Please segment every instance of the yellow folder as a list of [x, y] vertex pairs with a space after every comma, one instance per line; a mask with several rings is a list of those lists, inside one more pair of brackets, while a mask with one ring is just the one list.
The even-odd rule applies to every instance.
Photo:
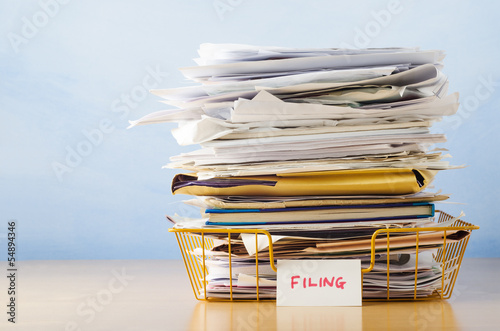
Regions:
[[403, 168], [399, 169], [391, 168], [382, 168], [378, 169], [362, 169], [283, 174], [268, 176], [234, 177], [216, 178], [208, 180], [199, 181], [195, 174], [180, 174], [175, 176], [172, 183], [172, 194], [186, 194], [198, 196], [308, 196], [331, 195], [398, 195], [416, 193], [424, 189], [434, 178], [436, 171]]

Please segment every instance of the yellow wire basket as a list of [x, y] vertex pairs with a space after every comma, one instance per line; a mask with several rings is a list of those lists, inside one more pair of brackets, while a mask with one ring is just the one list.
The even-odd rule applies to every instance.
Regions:
[[[266, 300], [259, 297], [259, 269], [258, 234], [268, 237], [269, 254], [268, 258], [271, 267], [276, 273], [277, 269], [274, 260], [272, 236], [268, 231], [260, 229], [225, 229], [169, 229], [176, 237], [195, 297], [199, 300], [218, 301], [251, 301]], [[372, 271], [375, 265], [376, 247], [376, 239], [381, 236], [387, 242], [385, 252], [389, 258], [391, 251], [390, 243], [391, 235], [401, 232], [415, 234], [415, 281], [413, 297], [396, 298], [390, 297], [390, 259], [387, 257], [387, 286], [385, 298], [368, 299], [364, 298], [365, 301], [447, 299], [451, 297], [455, 283], [470, 236], [466, 236], [460, 240], [451, 242], [447, 240], [447, 234], [458, 230], [471, 232], [479, 227], [458, 219], [450, 226], [443, 227], [407, 228], [401, 228], [379, 229], [374, 232], [371, 238], [370, 266], [361, 270], [362, 276]], [[229, 268], [229, 275], [232, 275], [232, 263], [231, 238], [242, 233], [255, 234], [255, 249], [256, 299], [243, 299], [234, 297], [232, 277], [229, 277], [229, 298], [215, 298], [207, 296], [207, 279], [208, 271], [206, 263], [207, 259], [212, 259], [206, 253], [214, 248], [214, 240], [206, 235], [211, 234], [216, 234], [227, 237]], [[422, 297], [417, 294], [418, 252], [421, 248], [419, 238], [422, 233], [442, 231], [443, 235], [443, 241], [442, 245], [433, 256], [434, 260], [441, 265], [441, 286], [430, 295]], [[450, 215], [441, 211], [436, 211], [439, 213], [438, 224], [446, 222], [454, 218]], [[201, 249], [201, 259], [193, 252], [197, 249]]]

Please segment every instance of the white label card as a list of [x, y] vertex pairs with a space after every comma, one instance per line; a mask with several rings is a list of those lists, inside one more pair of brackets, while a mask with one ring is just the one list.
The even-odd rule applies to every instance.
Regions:
[[361, 260], [278, 260], [277, 265], [277, 306], [362, 306]]

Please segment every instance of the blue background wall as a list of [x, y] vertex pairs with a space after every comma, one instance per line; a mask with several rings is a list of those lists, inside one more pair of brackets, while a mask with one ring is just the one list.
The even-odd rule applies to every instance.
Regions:
[[[441, 123], [439, 128], [448, 134], [449, 142], [440, 147], [450, 148], [454, 164], [468, 164], [466, 169], [441, 172], [434, 184], [445, 193], [452, 193], [452, 201], [466, 203], [462, 205], [443, 204], [438, 207], [455, 214], [463, 210], [467, 215], [465, 219], [483, 227], [473, 234], [467, 253], [469, 257], [500, 257], [498, 212], [499, 185], [498, 166], [500, 69], [497, 64], [500, 47], [498, 40], [500, 3], [452, 1], [343, 1], [196, 0], [184, 1], [7, 1], [0, 3], [0, 152], [0, 239], [4, 248], [8, 219], [18, 220], [18, 251], [20, 259], [101, 259], [180, 258], [174, 237], [167, 232], [166, 214], [198, 215], [198, 211], [179, 202], [186, 197], [171, 197], [169, 187], [174, 171], [160, 169], [170, 156], [196, 148], [179, 148], [169, 132], [173, 125], [164, 124], [126, 129], [128, 121], [164, 108], [157, 97], [144, 93], [143, 83], [164, 88], [190, 85], [178, 71], [177, 67], [190, 66], [200, 43], [238, 43], [298, 47], [350, 47], [419, 46], [424, 49], [444, 49], [447, 53], [444, 70], [450, 80], [450, 91], [460, 91], [462, 103], [459, 114]], [[79, 148], [86, 153], [80, 157], [71, 154]], [[131, 102], [122, 101], [132, 94]]]

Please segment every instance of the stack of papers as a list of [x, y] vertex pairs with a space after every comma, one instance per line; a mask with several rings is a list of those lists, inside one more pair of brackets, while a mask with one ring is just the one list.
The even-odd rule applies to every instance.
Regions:
[[[200, 144], [202, 148], [172, 157], [167, 167], [184, 169], [190, 172], [175, 176], [172, 183], [172, 193], [197, 196], [186, 202], [202, 208], [202, 218], [194, 220], [171, 216], [176, 228], [252, 228], [268, 230], [272, 236], [274, 257], [287, 259], [354, 258], [369, 262], [371, 234], [379, 228], [410, 228], [435, 226], [433, 202], [448, 199], [447, 195], [426, 190], [438, 171], [455, 168], [445, 159], [450, 156], [433, 145], [445, 141], [445, 135], [430, 133], [430, 126], [444, 116], [454, 115], [458, 108], [458, 93], [448, 94], [448, 79], [441, 71], [444, 55], [442, 51], [423, 51], [416, 48], [387, 48], [358, 50], [336, 49], [300, 49], [224, 44], [202, 44], [196, 66], [180, 69], [186, 77], [201, 84], [189, 87], [152, 90], [164, 103], [178, 108], [155, 112], [131, 122], [131, 126], [176, 121], [179, 126], [171, 132], [180, 145]], [[213, 297], [227, 297], [232, 283], [234, 297], [255, 299], [257, 280], [255, 266], [255, 253], [259, 259], [259, 293], [262, 298], [275, 297], [276, 277], [269, 264], [269, 241], [264, 235], [258, 241], [253, 234], [232, 235], [230, 246], [226, 235], [206, 234], [218, 243], [209, 251], [193, 250], [192, 254], [209, 257], [207, 294]], [[363, 295], [367, 297], [385, 296], [387, 289], [387, 259], [397, 267], [390, 268], [390, 294], [397, 297], [430, 295], [441, 284], [442, 272], [431, 258], [419, 258], [419, 269], [415, 270], [415, 240], [415, 232], [399, 232], [390, 241], [390, 247], [395, 256], [386, 257], [387, 245], [385, 237], [376, 240], [377, 262], [382, 264], [364, 277]], [[420, 236], [419, 251], [425, 253], [442, 246], [445, 234], [430, 231]], [[469, 233], [460, 231], [446, 231], [446, 241], [460, 240]]]

